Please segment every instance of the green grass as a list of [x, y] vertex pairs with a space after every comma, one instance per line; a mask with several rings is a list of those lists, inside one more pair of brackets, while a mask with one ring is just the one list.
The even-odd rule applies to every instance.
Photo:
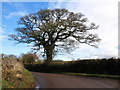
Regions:
[[83, 76], [94, 77], [107, 78], [120, 79], [120, 76], [116, 75], [109, 75], [97, 74], [93, 74], [81, 73], [72, 73], [64, 72], [66, 73], [61, 73], [64, 74], [72, 75]]
[[29, 71], [25, 69], [24, 71], [25, 81], [27, 83], [31, 83], [35, 82], [35, 81], [31, 73], [30, 71], [29, 73]]
[[14, 86], [12, 83], [4, 80], [2, 80], [2, 88], [13, 88]]
[[28, 70], [24, 69], [23, 74], [23, 80], [20, 82], [19, 83], [17, 87], [18, 88], [34, 88], [35, 81], [32, 75]]
[[2, 87], [9, 87], [7, 82], [4, 80], [2, 82]]
[[2, 89], [2, 78], [0, 76], [0, 90]]

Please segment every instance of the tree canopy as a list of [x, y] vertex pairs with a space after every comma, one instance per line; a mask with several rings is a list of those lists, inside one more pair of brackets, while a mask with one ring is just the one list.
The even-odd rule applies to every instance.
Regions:
[[77, 13], [71, 12], [66, 9], [55, 9], [53, 10], [47, 9], [43, 10], [41, 10], [36, 13], [31, 14], [21, 17], [18, 23], [19, 25], [19, 27], [15, 29], [18, 32], [14, 35], [10, 35], [11, 39], [12, 39], [20, 43], [25, 43], [29, 44], [32, 43], [33, 45], [33, 49], [36, 50], [45, 50], [42, 52], [44, 52], [48, 62], [52, 61], [53, 57], [54, 56], [56, 52], [58, 52], [60, 48], [62, 48], [69, 51], [75, 48], [78, 44], [78, 43], [83, 44], [87, 44], [94, 47], [97, 47], [97, 42], [101, 41], [100, 40], [96, 33], [94, 34], [90, 33], [90, 30], [93, 30], [98, 28], [98, 26], [94, 23], [90, 23], [87, 18], [86, 19], [82, 13]]

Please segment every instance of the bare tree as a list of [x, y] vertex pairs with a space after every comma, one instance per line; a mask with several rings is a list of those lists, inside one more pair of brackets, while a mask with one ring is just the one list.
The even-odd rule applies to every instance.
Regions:
[[37, 61], [38, 57], [35, 53], [26, 53], [28, 54], [23, 54], [21, 58], [24, 65], [25, 64], [33, 64], [35, 61], [36, 59]]
[[32, 49], [37, 50], [43, 50], [44, 48], [44, 52], [47, 58], [47, 61], [50, 62], [52, 61], [53, 57], [55, 54], [55, 52], [58, 52], [60, 48], [62, 48], [66, 50], [70, 50], [74, 48], [78, 43], [87, 44], [94, 47], [97, 47], [97, 42], [101, 41], [100, 40], [96, 34], [94, 34], [90, 33], [90, 30], [93, 30], [99, 28], [94, 23], [90, 23], [83, 15], [84, 14], [71, 12], [65, 9], [55, 9], [53, 10], [48, 9], [44, 10], [41, 10], [36, 13], [27, 15], [19, 19], [21, 20], [17, 23], [20, 25], [18, 29], [17, 27], [16, 30], [18, 33], [15, 35], [10, 35], [11, 39], [12, 39], [19, 42], [20, 43], [32, 43], [34, 48]]

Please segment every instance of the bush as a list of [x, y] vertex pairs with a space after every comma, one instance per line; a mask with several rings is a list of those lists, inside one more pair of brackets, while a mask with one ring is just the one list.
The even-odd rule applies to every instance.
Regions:
[[21, 58], [22, 62], [24, 63], [22, 64], [28, 64], [35, 63], [35, 60], [39, 59], [38, 58], [38, 56], [34, 53], [26, 53], [28, 54], [23, 54]]

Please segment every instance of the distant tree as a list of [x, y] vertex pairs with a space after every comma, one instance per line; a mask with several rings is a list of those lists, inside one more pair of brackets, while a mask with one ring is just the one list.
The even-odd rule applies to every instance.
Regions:
[[17, 58], [17, 56], [13, 54], [8, 55], [8, 58]]
[[[99, 27], [94, 24], [96, 23], [91, 23], [85, 18], [83, 14], [71, 12], [65, 9], [55, 9], [53, 10], [47, 9], [45, 10], [41, 10], [36, 13], [27, 15], [23, 17], [21, 17], [19, 22], [17, 23], [20, 25], [18, 29], [17, 27], [16, 30], [18, 33], [15, 35], [10, 35], [11, 38], [19, 43], [28, 43], [28, 44], [32, 43], [33, 45], [33, 50], [38, 51], [40, 50], [43, 51], [43, 52], [47, 58], [46, 62], [47, 61], [49, 64], [53, 59], [53, 58], [60, 49], [65, 50], [69, 52], [74, 50], [79, 44], [77, 43], [86, 44], [87, 44], [94, 47], [97, 47], [97, 42], [101, 41], [100, 40], [96, 34], [94, 34], [90, 33], [90, 30], [93, 30], [98, 28]], [[44, 48], [44, 52], [43, 50]]]
[[42, 64], [42, 61], [40, 60], [36, 60], [35, 63], [38, 64]]
[[0, 53], [0, 58], [4, 58], [8, 56], [7, 55], [3, 53], [1, 55]]
[[32, 53], [26, 53], [28, 54], [23, 54], [21, 59], [24, 64], [30, 64], [34, 63], [36, 59], [38, 59], [37, 55]]
[[7, 54], [2, 53], [1, 55], [0, 53], [0, 58], [17, 58], [17, 56], [13, 54], [5, 55]]

